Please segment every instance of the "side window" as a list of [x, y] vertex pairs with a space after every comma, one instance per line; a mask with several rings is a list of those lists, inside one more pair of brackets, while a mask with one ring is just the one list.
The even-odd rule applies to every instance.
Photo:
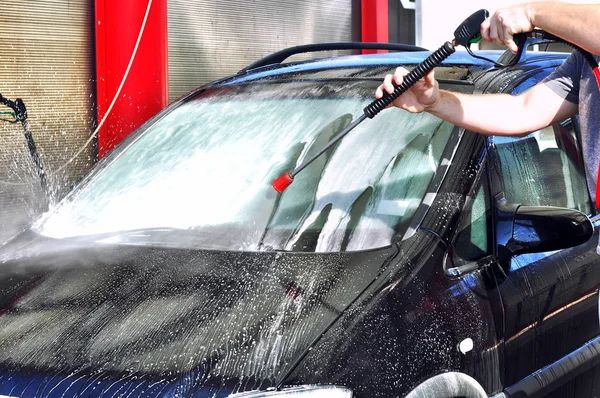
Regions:
[[592, 207], [587, 187], [581, 154], [575, 132], [575, 123], [573, 119], [569, 119], [532, 133], [525, 137], [494, 137], [505, 196], [509, 203], [533, 206], [555, 206], [576, 209], [588, 214], [592, 213]]
[[487, 198], [486, 189], [487, 184], [482, 183], [477, 190], [471, 202], [467, 204], [466, 208], [459, 225], [457, 237], [454, 243], [454, 257], [456, 261], [474, 261], [479, 259], [490, 253], [489, 242], [489, 219], [490, 205]]

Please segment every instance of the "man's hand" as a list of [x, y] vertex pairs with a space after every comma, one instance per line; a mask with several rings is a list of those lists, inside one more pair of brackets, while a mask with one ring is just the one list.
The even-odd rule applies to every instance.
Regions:
[[522, 4], [497, 10], [493, 15], [485, 20], [481, 25], [481, 35], [483, 39], [489, 42], [494, 42], [506, 46], [514, 53], [518, 52], [518, 47], [514, 41], [513, 37], [515, 34], [533, 31], [534, 27], [530, 13], [530, 7], [526, 4]]
[[[435, 79], [433, 70], [422, 79], [416, 82], [413, 86], [394, 101], [391, 105], [403, 109], [412, 113], [419, 113], [434, 107], [439, 100], [440, 96], [438, 83]], [[393, 82], [397, 85], [401, 85], [405, 76], [410, 72], [404, 68], [400, 67], [395, 70], [395, 75], [387, 74], [383, 83], [377, 89], [375, 95], [377, 99], [382, 98], [385, 89], [387, 93], [392, 94], [394, 90]]]

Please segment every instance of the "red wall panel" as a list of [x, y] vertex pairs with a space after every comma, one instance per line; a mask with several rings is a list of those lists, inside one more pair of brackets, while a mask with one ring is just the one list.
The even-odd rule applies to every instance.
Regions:
[[[362, 0], [361, 7], [361, 16], [362, 42], [388, 42], [388, 0]], [[374, 53], [387, 52], [387, 50], [363, 50], [363, 53]]]
[[[98, 157], [101, 158], [125, 137], [168, 104], [167, 11], [167, 0], [152, 0], [148, 16], [132, 66], [121, 92], [112, 110], [98, 134]], [[136, 43], [144, 18], [150, 0], [95, 0], [96, 66], [98, 110], [98, 122], [103, 119], [121, 83]]]

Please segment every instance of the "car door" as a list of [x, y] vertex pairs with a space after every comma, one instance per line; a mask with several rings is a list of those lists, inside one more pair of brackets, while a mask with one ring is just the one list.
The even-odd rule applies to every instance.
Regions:
[[[571, 248], [541, 253], [523, 254], [511, 257], [505, 264], [500, 264], [502, 275], [497, 279], [504, 319], [504, 386], [512, 386], [539, 370], [574, 352], [599, 335], [598, 286], [600, 279], [600, 256], [595, 252], [598, 241], [598, 223], [596, 223], [594, 235], [587, 243]], [[510, 204], [520, 204], [526, 206], [554, 206], [579, 210], [592, 218], [597, 213], [589, 196], [577, 136], [577, 118], [572, 118], [522, 137], [493, 137], [489, 158], [491, 174], [491, 205], [497, 208], [501, 201]]]
[[[448, 270], [453, 275], [464, 275], [472, 270], [484, 267], [495, 276], [496, 286], [489, 291], [499, 341], [503, 341], [499, 348], [503, 383], [508, 393], [525, 392], [525, 396], [539, 396], [532, 393], [542, 394], [589, 368], [600, 351], [598, 300], [598, 284], [600, 280], [600, 256], [596, 254], [599, 220], [587, 190], [577, 138], [577, 118], [566, 120], [522, 138], [490, 137], [488, 143], [487, 164], [467, 203], [452, 246], [453, 269]], [[516, 255], [507, 259], [498, 254], [497, 212], [500, 201], [527, 206], [554, 206], [579, 210], [596, 220], [594, 236], [587, 243], [571, 248], [541, 253]], [[600, 367], [596, 366], [563, 388], [564, 396], [587, 397], [600, 391]], [[554, 373], [548, 368], [541, 372], [536, 372], [564, 358], [569, 360], [571, 366], [559, 366], [560, 372]], [[567, 376], [559, 381], [561, 370]]]

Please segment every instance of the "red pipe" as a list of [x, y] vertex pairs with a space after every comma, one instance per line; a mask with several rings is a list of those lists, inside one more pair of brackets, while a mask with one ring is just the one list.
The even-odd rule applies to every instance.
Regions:
[[[133, 64], [118, 99], [98, 134], [98, 158], [101, 158], [125, 137], [168, 104], [167, 9], [167, 0], [153, 0]], [[106, 113], [121, 83], [136, 43], [146, 12], [149, 0], [95, 0], [96, 56], [96, 73], [98, 121], [100, 122]]]
[[[388, 0], [362, 0], [361, 5], [361, 18], [362, 40], [364, 42], [380, 42], [387, 43], [389, 39], [389, 34], [388, 27], [389, 23], [388, 4]], [[387, 50], [363, 50], [362, 54], [375, 53], [380, 53], [387, 52]]]
[[[600, 165], [599, 163], [598, 170], [596, 190], [596, 195], [595, 199], [596, 209], [600, 209]], [[596, 78], [596, 80], [599, 90], [600, 88], [600, 70], [598, 66], [597, 66], [593, 68], [593, 72]]]

